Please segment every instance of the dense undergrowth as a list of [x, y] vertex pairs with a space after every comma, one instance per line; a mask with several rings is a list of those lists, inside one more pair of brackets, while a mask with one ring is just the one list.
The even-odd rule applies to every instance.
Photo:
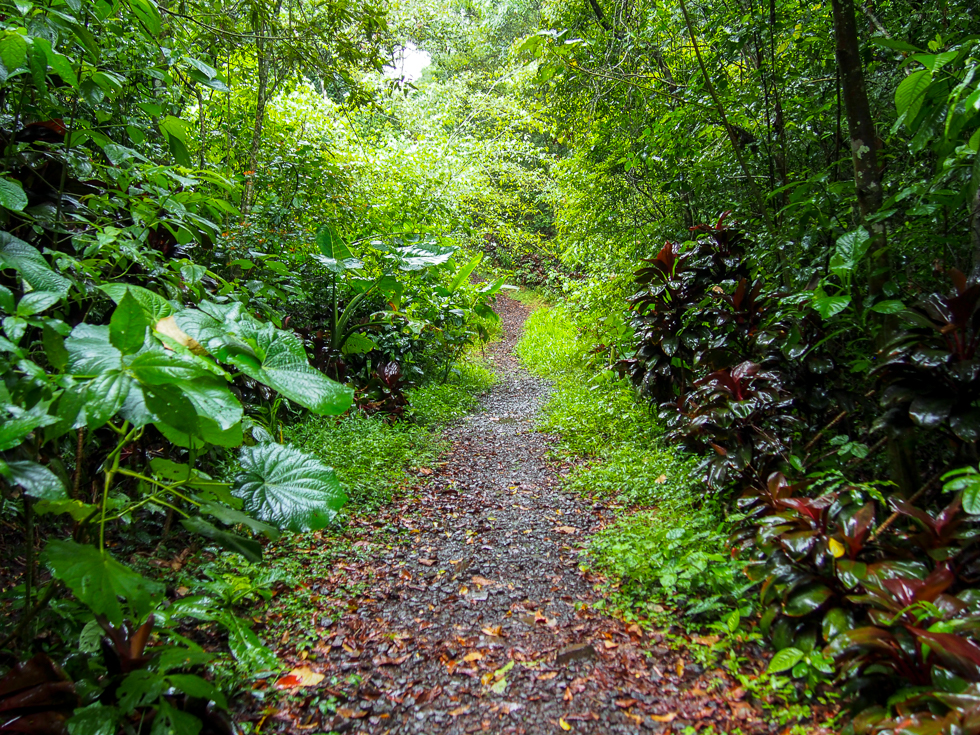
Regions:
[[650, 615], [669, 607], [682, 613], [681, 623], [694, 628], [739, 608], [747, 615], [751, 608], [741, 597], [740, 564], [731, 560], [729, 538], [731, 527], [718, 503], [704, 497], [695, 459], [663, 440], [664, 428], [628, 383], [588, 359], [594, 344], [589, 332], [598, 315], [558, 308], [536, 310], [529, 318], [516, 351], [531, 371], [555, 381], [555, 391], [544, 408], [539, 430], [558, 434], [557, 452], [574, 462], [564, 482], [568, 488], [606, 499], [619, 509], [620, 519], [594, 538], [589, 552], [595, 568], [617, 581], [619, 603]]

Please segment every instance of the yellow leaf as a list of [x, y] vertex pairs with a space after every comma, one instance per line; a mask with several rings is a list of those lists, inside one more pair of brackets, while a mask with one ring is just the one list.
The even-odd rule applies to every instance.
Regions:
[[666, 482], [667, 478], [667, 477], [664, 473], [654, 480], [655, 484], [662, 484]]
[[295, 668], [286, 676], [280, 679], [276, 683], [279, 688], [305, 687], [314, 686], [319, 683], [325, 678], [324, 674], [313, 672], [309, 667]]
[[838, 541], [834, 538], [829, 539], [829, 547], [832, 554], [834, 558], [841, 558], [845, 553], [845, 547]]
[[178, 326], [173, 316], [169, 316], [159, 320], [155, 326], [155, 330], [160, 334], [169, 338], [193, 352], [200, 355], [206, 354], [206, 350], [195, 340]]
[[562, 729], [566, 731], [568, 731], [572, 729], [571, 725], [562, 718], [559, 719], [559, 724]]
[[463, 660], [468, 663], [477, 661], [483, 658], [483, 654], [477, 651], [473, 651], [465, 656]]

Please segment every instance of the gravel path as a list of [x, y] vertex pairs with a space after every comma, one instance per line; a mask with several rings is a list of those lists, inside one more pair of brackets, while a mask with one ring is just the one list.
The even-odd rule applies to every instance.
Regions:
[[[590, 609], [596, 594], [592, 580], [579, 569], [579, 553], [589, 535], [612, 518], [602, 505], [559, 490], [557, 467], [545, 458], [551, 438], [533, 431], [534, 419], [551, 388], [519, 367], [512, 351], [529, 310], [519, 302], [501, 298], [498, 305], [506, 336], [491, 348], [501, 379], [485, 398], [481, 410], [450, 427], [445, 434], [453, 445], [443, 466], [420, 473], [429, 477], [413, 498], [351, 528], [365, 560], [346, 567], [340, 580], [332, 578], [315, 588], [329, 598], [338, 584], [350, 590], [362, 579], [365, 588], [331, 629], [313, 668], [329, 675], [361, 677], [354, 693], [344, 690], [336, 716], [307, 711], [295, 724], [297, 733], [317, 726], [329, 731], [396, 735], [487, 732], [505, 734], [679, 732], [688, 726], [714, 724], [717, 732], [734, 732], [735, 720], [748, 732], [762, 732], [753, 710], [736, 691], [728, 703], [710, 683], [732, 685], [721, 671], [704, 672], [661, 644], [662, 637]], [[407, 532], [408, 542], [394, 543], [381, 529], [395, 525]]]

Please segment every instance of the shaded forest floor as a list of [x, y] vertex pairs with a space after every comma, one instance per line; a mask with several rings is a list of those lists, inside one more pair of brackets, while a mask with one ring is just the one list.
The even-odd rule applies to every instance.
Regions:
[[581, 566], [580, 553], [591, 534], [613, 519], [606, 504], [560, 490], [562, 466], [547, 457], [553, 438], [534, 431], [535, 418], [551, 387], [521, 368], [512, 352], [530, 309], [515, 300], [500, 298], [496, 307], [503, 320], [504, 338], [487, 349], [500, 378], [477, 412], [451, 425], [444, 434], [452, 447], [436, 466], [414, 468], [419, 484], [373, 517], [355, 516], [337, 544], [299, 549], [308, 605], [285, 607], [268, 615], [301, 630], [269, 642], [295, 671], [259, 692], [251, 719], [257, 731], [391, 733], [597, 733], [674, 732], [756, 733], [779, 732], [727, 670], [714, 665], [710, 654], [693, 661], [689, 649], [670, 644], [661, 631], [615, 618], [590, 607], [603, 592]]

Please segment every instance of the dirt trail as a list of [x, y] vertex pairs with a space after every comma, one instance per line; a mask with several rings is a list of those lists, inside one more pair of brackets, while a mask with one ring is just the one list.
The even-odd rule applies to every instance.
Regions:
[[[660, 644], [660, 637], [589, 609], [596, 596], [592, 582], [579, 570], [579, 552], [588, 536], [611, 517], [601, 505], [559, 490], [557, 470], [546, 458], [550, 437], [532, 431], [535, 417], [549, 392], [549, 385], [520, 368], [512, 352], [529, 310], [517, 301], [499, 299], [506, 337], [491, 348], [502, 380], [486, 396], [481, 410], [446, 430], [452, 446], [444, 465], [435, 469], [414, 498], [351, 527], [359, 551], [368, 556], [346, 570], [341, 581], [329, 579], [316, 588], [330, 598], [333, 586], [365, 582], [365, 591], [328, 632], [313, 669], [328, 675], [362, 677], [352, 697], [348, 688], [335, 717], [306, 710], [295, 732], [315, 727], [338, 732], [420, 734], [492, 732], [502, 734], [679, 732], [689, 725], [714, 723], [717, 732], [733, 732], [736, 720], [745, 728], [746, 704], [705, 692], [721, 671], [704, 673]], [[381, 529], [394, 524], [407, 531], [408, 542], [394, 543]]]

